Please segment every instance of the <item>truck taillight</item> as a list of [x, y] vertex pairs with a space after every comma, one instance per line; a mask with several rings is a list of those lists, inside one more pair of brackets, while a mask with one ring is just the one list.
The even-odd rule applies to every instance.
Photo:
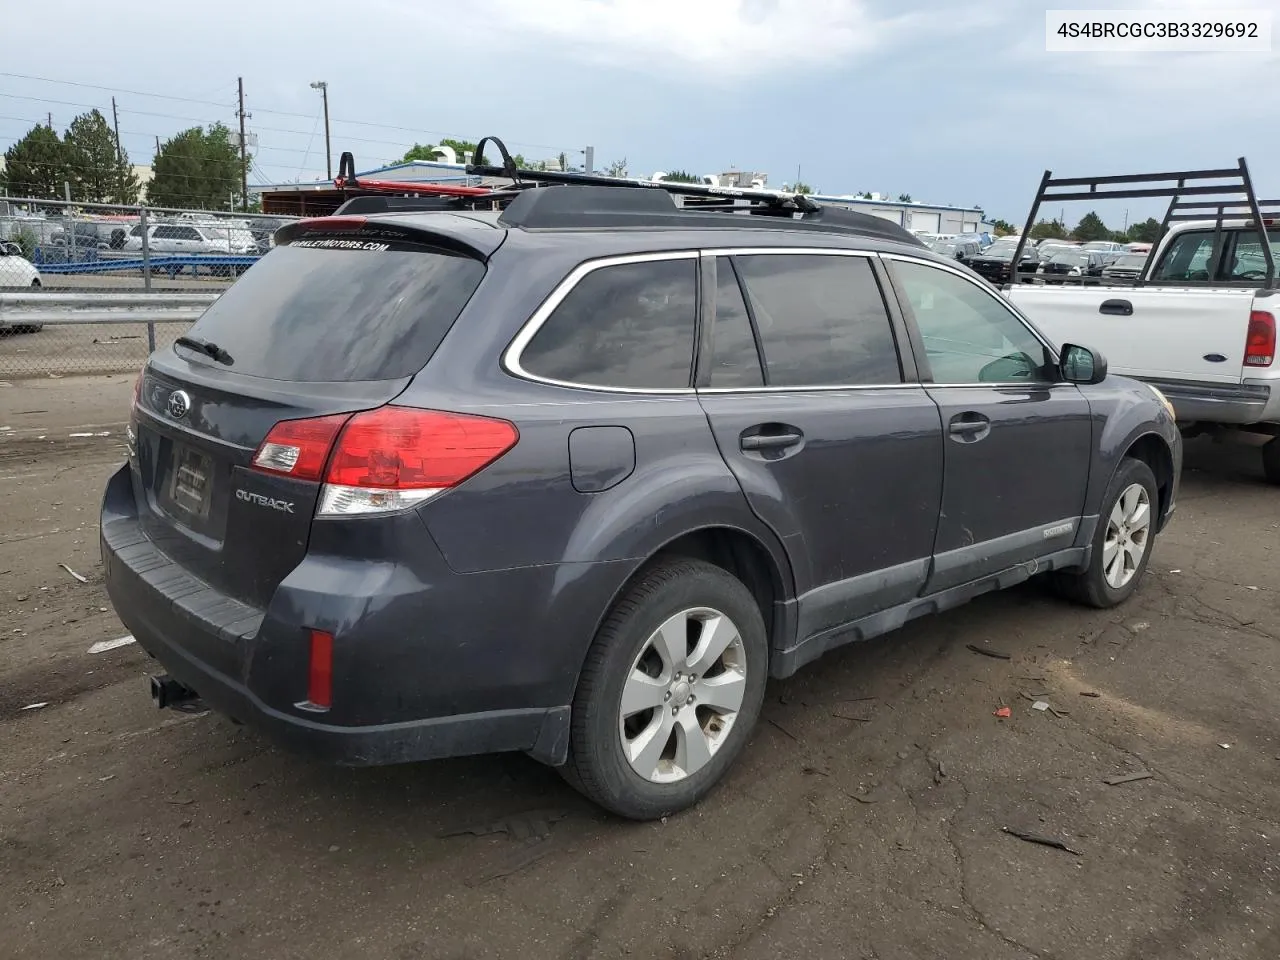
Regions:
[[1253, 311], [1250, 316], [1246, 343], [1244, 365], [1251, 367], [1269, 367], [1272, 363], [1275, 355], [1276, 339], [1276, 322], [1273, 314], [1267, 311]]
[[410, 507], [463, 482], [508, 452], [520, 438], [514, 424], [500, 419], [446, 412], [387, 406], [364, 412], [276, 423], [252, 459], [255, 470], [324, 483], [316, 516], [334, 517], [385, 513]]

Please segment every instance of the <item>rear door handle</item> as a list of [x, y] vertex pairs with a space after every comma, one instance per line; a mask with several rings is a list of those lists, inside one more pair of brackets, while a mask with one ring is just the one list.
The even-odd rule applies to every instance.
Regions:
[[794, 446], [800, 443], [803, 438], [800, 433], [785, 433], [743, 435], [740, 439], [740, 446], [743, 451], [772, 449], [779, 449]]
[[948, 428], [950, 435], [956, 438], [961, 442], [974, 442], [983, 438], [989, 433], [991, 424], [989, 418], [981, 414], [973, 412], [959, 414], [950, 421]]
[[1109, 299], [1100, 304], [1099, 311], [1103, 315], [1132, 316], [1134, 312], [1133, 304], [1128, 300], [1124, 299]]

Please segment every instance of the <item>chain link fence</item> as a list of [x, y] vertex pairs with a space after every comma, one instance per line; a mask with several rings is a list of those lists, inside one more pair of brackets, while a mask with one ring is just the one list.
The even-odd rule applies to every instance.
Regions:
[[39, 377], [125, 373], [138, 369], [153, 348], [166, 345], [185, 332], [197, 312], [156, 309], [156, 300], [172, 294], [202, 295], [191, 300], [205, 300], [222, 292], [272, 247], [274, 232], [291, 218], [248, 214], [4, 198], [0, 200], [0, 379], [11, 381]]

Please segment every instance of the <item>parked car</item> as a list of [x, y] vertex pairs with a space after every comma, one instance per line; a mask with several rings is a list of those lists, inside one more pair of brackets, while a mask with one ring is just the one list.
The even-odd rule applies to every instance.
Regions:
[[978, 244], [971, 240], [936, 240], [928, 244], [930, 249], [942, 256], [961, 261], [966, 261], [972, 257], [978, 256], [980, 252]]
[[[1169, 397], [1185, 435], [1245, 432], [1270, 438], [1262, 447], [1262, 466], [1269, 481], [1280, 485], [1280, 364], [1276, 363], [1277, 322], [1275, 252], [1280, 236], [1280, 222], [1264, 209], [1261, 231], [1257, 222], [1228, 214], [1221, 219], [1186, 219], [1218, 205], [1206, 190], [1220, 190], [1225, 211], [1247, 208], [1236, 190], [1252, 195], [1249, 179], [1242, 174], [1238, 185], [1222, 184], [1222, 171], [1189, 172], [1179, 179], [1197, 189], [1192, 200], [1180, 199], [1165, 173], [1152, 178], [1171, 199], [1168, 229], [1134, 278], [1123, 284], [1056, 287], [1019, 284], [1006, 293], [1053, 340], [1097, 344], [1117, 372], [1149, 382]], [[1141, 184], [1142, 197], [1162, 195]], [[1195, 179], [1217, 181], [1204, 188]], [[1280, 209], [1280, 204], [1263, 203], [1259, 207]]]
[[563, 770], [569, 782], [606, 809], [638, 820], [665, 816], [704, 797], [746, 747], [760, 714], [767, 677], [785, 677], [829, 650], [1045, 572], [1074, 599], [1102, 609], [1124, 602], [1137, 587], [1177, 498], [1182, 440], [1158, 391], [1108, 373], [1105, 358], [1082, 346], [1054, 347], [993, 288], [890, 222], [824, 207], [785, 219], [677, 209], [666, 191], [562, 186], [525, 190], [500, 213], [390, 213], [303, 220], [280, 231], [276, 247], [211, 306], [184, 337], [152, 354], [136, 384], [125, 465], [108, 481], [100, 517], [106, 588], [125, 626], [168, 673], [152, 682], [159, 703], [197, 696], [219, 711], [343, 764], [379, 764], [494, 751], [524, 751]]
[[1126, 252], [1136, 254], [1150, 254], [1153, 244], [1144, 242], [1134, 242], [1126, 245]]
[[1061, 283], [1066, 278], [1099, 277], [1109, 261], [1106, 253], [1084, 249], [1076, 249], [1054, 253], [1046, 260], [1039, 264], [1036, 274], [1050, 283]]
[[[23, 254], [21, 246], [15, 242], [0, 241], [0, 289], [19, 290], [39, 290], [42, 286], [42, 279], [38, 270]], [[3, 311], [0, 311], [0, 335], [25, 332], [37, 332], [42, 329], [43, 324], [21, 324], [11, 325], [5, 322]]]
[[1091, 241], [1083, 244], [1083, 249], [1107, 254], [1122, 255], [1126, 250], [1125, 245], [1118, 242], [1108, 241]]
[[1146, 254], [1126, 253], [1113, 262], [1103, 268], [1101, 274], [1103, 278], [1108, 280], [1129, 281], [1135, 280], [1139, 277], [1148, 258]]
[[[997, 241], [978, 255], [967, 260], [965, 264], [990, 282], [997, 284], [1008, 282], [1011, 274], [1011, 266], [1018, 242], [1003, 239]], [[1039, 258], [1034, 247], [1029, 245], [1021, 255], [1017, 273], [1034, 274], [1039, 263]]]
[[[233, 226], [196, 222], [174, 222], [148, 225], [148, 247], [151, 254], [249, 255], [258, 253], [258, 247], [250, 230]], [[139, 253], [142, 249], [141, 225], [137, 225], [131, 230], [123, 249], [129, 252]]]

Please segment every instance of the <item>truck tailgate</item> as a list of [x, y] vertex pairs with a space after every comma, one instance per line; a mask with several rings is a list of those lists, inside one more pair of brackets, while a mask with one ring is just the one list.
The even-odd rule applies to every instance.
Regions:
[[1245, 347], [1254, 292], [1249, 289], [1110, 286], [1046, 286], [1019, 283], [1004, 293], [1050, 339], [1059, 345], [1070, 341], [1103, 352], [1113, 373], [1142, 378], [1229, 384], [1241, 382]]

